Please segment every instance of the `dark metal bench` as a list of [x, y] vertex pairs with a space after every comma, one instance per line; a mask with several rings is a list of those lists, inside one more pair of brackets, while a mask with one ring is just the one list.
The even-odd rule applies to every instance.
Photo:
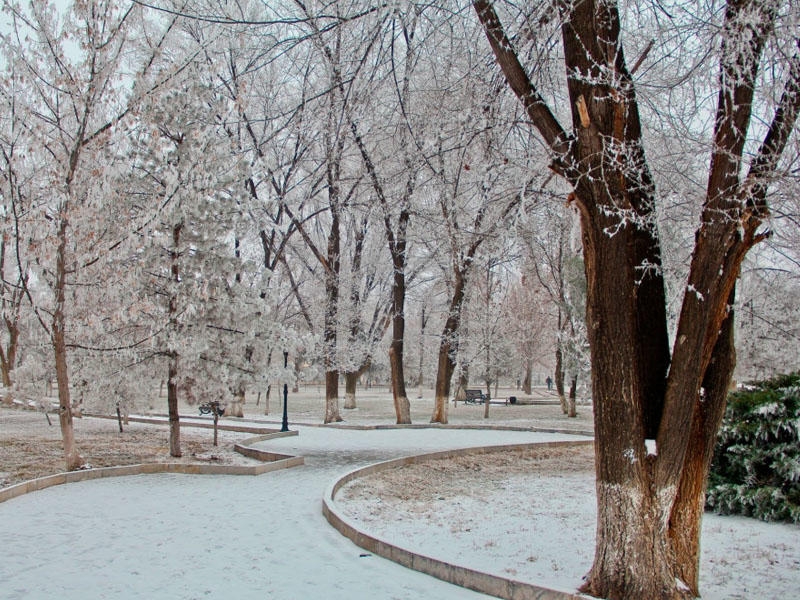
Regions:
[[483, 404], [486, 399], [486, 395], [479, 389], [466, 389], [465, 392], [464, 404]]

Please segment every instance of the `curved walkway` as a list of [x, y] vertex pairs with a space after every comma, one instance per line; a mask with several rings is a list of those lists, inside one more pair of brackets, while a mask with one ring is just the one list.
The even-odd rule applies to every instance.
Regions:
[[0, 537], [3, 541], [4, 560], [0, 562], [0, 599], [76, 598], [141, 599], [247, 598], [298, 599], [308, 598], [343, 599], [463, 599], [487, 597], [443, 582], [364, 552], [328, 525], [321, 512], [321, 499], [328, 485], [343, 473], [375, 462], [419, 453], [475, 446], [580, 439], [570, 435], [509, 431], [485, 431], [446, 429], [410, 429], [358, 431], [329, 428], [300, 428], [300, 435], [257, 443], [268, 452], [303, 456], [306, 465], [254, 477], [166, 474], [99, 479], [50, 488], [0, 504]]
[[[356, 469], [344, 475], [329, 486], [323, 498], [323, 513], [331, 525], [359, 546], [404, 566], [433, 576], [445, 581], [507, 600], [563, 600], [578, 599], [577, 595], [479, 571], [448, 562], [435, 556], [429, 556], [408, 548], [394, 540], [384, 539], [362, 529], [359, 523], [347, 516], [336, 503], [336, 496], [338, 491], [353, 480], [387, 470], [414, 464], [423, 464], [428, 461], [465, 455], [473, 456], [490, 454], [501, 450], [532, 447], [530, 443], [516, 446], [485, 446], [442, 451], [389, 460]], [[592, 444], [591, 441], [555, 441], [551, 442], [538, 442], [536, 446], [556, 447], [563, 445], [570, 446]]]

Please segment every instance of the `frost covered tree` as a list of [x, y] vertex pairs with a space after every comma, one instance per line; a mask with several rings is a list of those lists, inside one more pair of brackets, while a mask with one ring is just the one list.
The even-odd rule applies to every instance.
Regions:
[[553, 328], [554, 319], [552, 302], [547, 294], [541, 290], [532, 274], [525, 268], [519, 280], [511, 283], [509, 287], [508, 296], [503, 303], [501, 308], [504, 327], [502, 335], [509, 340], [515, 350], [515, 355], [511, 361], [517, 369], [517, 374], [521, 374], [519, 385], [523, 394], [530, 395], [532, 391], [534, 366], [547, 364], [552, 354], [552, 340], [550, 334]]
[[[83, 462], [75, 444], [72, 422], [68, 354], [69, 337], [75, 333], [71, 311], [101, 279], [97, 257], [107, 252], [121, 234], [118, 220], [110, 219], [104, 208], [114, 195], [106, 185], [117, 169], [116, 130], [151, 87], [140, 85], [145, 76], [163, 65], [156, 57], [173, 23], [168, 20], [158, 25], [155, 37], [137, 38], [133, 31], [141, 31], [141, 10], [134, 5], [97, 1], [73, 4], [67, 11], [58, 11], [53, 3], [35, 2], [27, 6], [16, 2], [3, 2], [3, 9], [10, 25], [3, 37], [6, 55], [3, 95], [13, 96], [13, 105], [24, 130], [24, 152], [19, 152], [15, 173], [26, 172], [26, 187], [13, 197], [17, 264], [31, 269], [22, 275], [25, 294], [39, 324], [50, 338], [59, 397], [59, 413], [67, 469], [77, 469]], [[166, 68], [155, 81], [162, 82], [170, 75]]]
[[[575, 418], [578, 378], [588, 372], [583, 366], [586, 362], [585, 305], [585, 280], [579, 251], [573, 247], [579, 243], [572, 234], [575, 216], [571, 208], [546, 202], [534, 208], [530, 225], [521, 237], [530, 257], [529, 264], [533, 273], [535, 282], [549, 297], [555, 311], [555, 345], [553, 378], [564, 414]], [[566, 392], [565, 380], [570, 386]]]
[[33, 175], [28, 165], [27, 169], [19, 154], [24, 152], [24, 126], [16, 109], [15, 89], [16, 85], [13, 74], [6, 80], [7, 86], [2, 97], [3, 113], [8, 116], [2, 120], [2, 132], [0, 136], [0, 149], [3, 161], [0, 176], [0, 198], [2, 202], [2, 238], [0, 242], [0, 275], [2, 279], [0, 290], [0, 302], [2, 307], [3, 331], [3, 340], [0, 344], [0, 366], [3, 387], [7, 389], [3, 398], [7, 400], [11, 398], [11, 388], [19, 350], [24, 293], [29, 275], [29, 267], [20, 253], [15, 250], [18, 239], [16, 214], [27, 209], [25, 196], [28, 185], [27, 179]]
[[[561, 33], [569, 112], [548, 102], [536, 73], [526, 70], [491, 1], [472, 2], [500, 67], [547, 148], [552, 168], [572, 186], [570, 199], [580, 211], [587, 285], [587, 326], [592, 355], [592, 379], [595, 425], [598, 517], [595, 559], [582, 590], [606, 598], [685, 598], [698, 595], [699, 536], [706, 476], [734, 365], [732, 302], [743, 257], [764, 237], [770, 184], [781, 175], [781, 159], [800, 110], [800, 54], [795, 6], [769, 0], [732, 0], [720, 11], [697, 16], [677, 11], [667, 23], [673, 33], [685, 18], [690, 24], [713, 23], [717, 33], [707, 44], [709, 55], [717, 57], [716, 103], [709, 163], [688, 276], [670, 351], [659, 233], [653, 222], [658, 196], [645, 152], [644, 132], [634, 75], [648, 60], [646, 47], [630, 67], [623, 50], [623, 27], [637, 16], [650, 15], [648, 7], [637, 6], [638, 13], [621, 13], [615, 2], [570, 2], [517, 13], [522, 22], [543, 27], [555, 21]], [[710, 82], [702, 80], [707, 68], [688, 73], [691, 83], [711, 91]], [[669, 39], [663, 34], [648, 53], [671, 52]]]
[[[502, 238], [511, 224], [525, 194], [529, 193], [534, 179], [529, 170], [517, 131], [505, 118], [506, 107], [501, 82], [490, 75], [481, 54], [466, 52], [465, 56], [455, 56], [435, 66], [434, 75], [443, 90], [436, 104], [437, 112], [428, 117], [439, 125], [430, 142], [430, 157], [426, 162], [431, 179], [428, 189], [428, 203], [425, 214], [443, 232], [439, 243], [443, 280], [447, 283], [449, 300], [444, 312], [444, 323], [439, 338], [434, 408], [430, 422], [448, 423], [447, 412], [462, 332], [461, 325], [469, 281], [480, 262], [481, 254], [495, 236]], [[477, 42], [479, 34], [471, 23], [458, 22], [458, 32]]]
[[262, 356], [259, 326], [266, 311], [262, 298], [265, 272], [256, 261], [247, 259], [239, 250], [237, 233], [243, 218], [242, 201], [246, 194], [243, 166], [222, 126], [228, 114], [226, 103], [205, 77], [199, 64], [187, 64], [181, 77], [143, 103], [138, 124], [131, 133], [132, 167], [123, 182], [127, 187], [129, 213], [139, 225], [129, 252], [141, 301], [140, 317], [150, 322], [149, 344], [144, 354], [165, 360], [170, 431], [170, 454], [180, 456], [178, 394], [182, 392], [189, 403], [216, 400], [225, 405], [235, 391], [245, 386]]

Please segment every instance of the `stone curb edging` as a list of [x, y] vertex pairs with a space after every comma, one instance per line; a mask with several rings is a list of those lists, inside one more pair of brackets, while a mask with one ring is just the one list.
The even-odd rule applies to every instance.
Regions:
[[433, 460], [473, 454], [483, 454], [539, 447], [580, 446], [591, 445], [594, 441], [565, 441], [476, 447], [423, 454], [381, 462], [351, 471], [329, 485], [322, 500], [322, 512], [329, 523], [343, 535], [360, 547], [382, 557], [393, 561], [407, 568], [419, 571], [450, 583], [506, 600], [573, 600], [587, 597], [581, 595], [551, 589], [482, 572], [421, 554], [380, 539], [360, 530], [336, 505], [335, 495], [345, 485], [355, 479], [389, 469]]
[[[356, 424], [344, 422], [334, 423], [301, 422], [293, 421], [288, 425], [300, 427], [341, 429], [348, 430], [428, 429], [453, 429], [533, 432], [574, 435], [593, 437], [595, 433], [590, 429], [580, 429], [515, 425], [462, 423], [449, 424], [429, 423], [397, 424], [393, 423], [381, 424]], [[264, 420], [254, 420], [236, 417], [226, 417], [226, 423], [220, 422], [218, 426], [219, 430], [237, 431], [248, 433], [260, 433], [264, 431], [264, 425], [280, 425], [280, 421]], [[210, 420], [204, 423], [203, 417], [181, 415], [181, 427], [213, 428], [213, 424]], [[130, 416], [129, 421], [142, 423], [163, 424], [167, 422], [167, 415], [153, 415], [151, 416]], [[117, 420], [116, 415], [108, 415], [85, 413], [85, 416]]]
[[494, 424], [490, 425], [465, 423], [453, 424], [424, 423], [406, 424], [382, 424], [364, 425], [337, 423], [323, 424], [316, 424], [295, 423], [299, 426], [310, 427], [323, 427], [336, 429], [367, 430], [410, 429], [448, 429], [467, 430], [528, 432], [562, 434], [590, 437], [594, 437], [594, 431], [586, 429], [552, 428], [532, 426], [521, 426]]
[[[203, 417], [180, 415], [180, 424], [181, 428], [188, 427], [203, 429], [213, 429], [214, 425], [210, 418], [206, 421]], [[219, 431], [229, 431], [258, 434], [268, 430], [266, 427], [254, 425], [250, 426], [237, 424], [236, 423], [230, 424], [222, 422], [217, 427]], [[160, 425], [169, 425], [168, 416], [164, 415], [143, 416], [139, 415], [132, 415], [127, 418], [129, 422]], [[91, 413], [84, 413], [84, 417], [98, 418], [112, 420], [117, 420], [117, 416]]]
[[275, 432], [248, 438], [234, 445], [234, 450], [246, 456], [263, 462], [258, 465], [237, 465], [182, 463], [149, 463], [90, 469], [60, 473], [22, 482], [0, 490], [0, 503], [39, 490], [58, 485], [102, 478], [146, 474], [168, 473], [199, 474], [249, 475], [254, 476], [282, 469], [303, 465], [304, 457], [270, 452], [251, 447], [251, 444], [273, 438], [298, 435], [297, 430], [287, 432]]

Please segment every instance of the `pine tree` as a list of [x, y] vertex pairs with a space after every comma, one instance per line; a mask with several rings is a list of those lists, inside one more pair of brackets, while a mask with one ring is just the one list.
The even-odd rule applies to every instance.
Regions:
[[769, 521], [783, 521], [800, 522], [800, 372], [754, 383], [743, 390], [730, 395], [710, 472], [706, 501], [707, 507], [723, 514], [741, 514]]

